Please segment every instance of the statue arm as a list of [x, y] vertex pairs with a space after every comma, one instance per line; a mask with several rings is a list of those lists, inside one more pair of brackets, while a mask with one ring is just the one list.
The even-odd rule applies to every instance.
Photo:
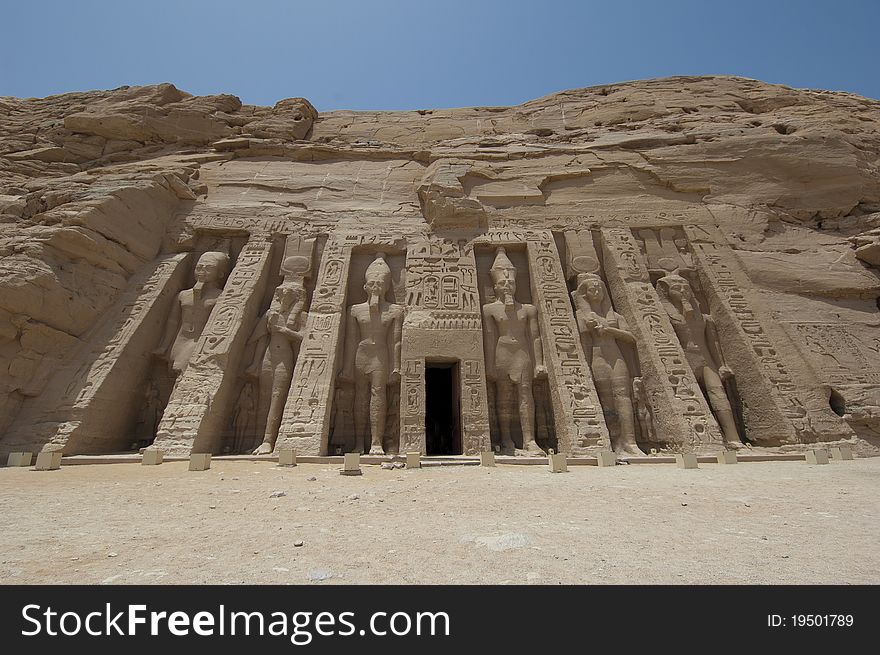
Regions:
[[725, 380], [733, 377], [733, 372], [727, 365], [725, 361], [715, 321], [712, 316], [705, 316], [706, 328], [705, 326], [707, 345], [711, 356], [719, 366], [718, 370], [720, 377]]
[[257, 377], [265, 352], [268, 341], [268, 323], [267, 316], [268, 312], [265, 312], [257, 322], [246, 344], [256, 343], [254, 354], [250, 364], [245, 371], [245, 375], [249, 377]]
[[528, 324], [529, 332], [533, 345], [533, 351], [535, 359], [535, 364], [536, 370], [544, 368], [544, 361], [543, 348], [537, 320], [537, 311], [533, 306], [528, 314]]
[[354, 359], [357, 348], [358, 329], [357, 320], [351, 309], [346, 317], [345, 340], [343, 355], [343, 366], [339, 377], [343, 381], [349, 382], [353, 380], [353, 369]]
[[484, 340], [485, 350], [484, 355], [487, 380], [494, 380], [495, 376], [495, 347], [498, 338], [497, 331], [492, 315], [487, 306], [484, 306], [482, 311], [483, 315], [484, 333]]
[[297, 312], [297, 318], [295, 325], [300, 329], [294, 330], [290, 330], [291, 334], [291, 337], [301, 342], [304, 338], [306, 330], [306, 326], [308, 318], [308, 312], [301, 311], [301, 307]]
[[391, 365], [391, 381], [395, 381], [400, 373], [401, 352], [402, 344], [402, 317], [400, 313], [393, 319], [391, 334], [391, 346], [390, 350], [392, 358]]
[[630, 344], [635, 344], [636, 342], [635, 336], [630, 332], [624, 318], [618, 314], [616, 314], [618, 323], [618, 327], [606, 327], [605, 331], [609, 334], [616, 340], [626, 342]]

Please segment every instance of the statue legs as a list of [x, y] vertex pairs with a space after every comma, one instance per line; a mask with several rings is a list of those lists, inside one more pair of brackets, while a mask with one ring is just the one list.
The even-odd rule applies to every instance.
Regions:
[[523, 438], [523, 450], [531, 453], [544, 455], [543, 451], [537, 444], [535, 440], [535, 407], [533, 394], [531, 380], [525, 380], [518, 385], [519, 415]]
[[361, 454], [364, 452], [364, 438], [370, 428], [370, 387], [368, 378], [359, 374], [355, 379], [354, 404], [353, 419], [355, 430], [355, 437], [354, 452]]
[[285, 357], [279, 362], [273, 365], [271, 361], [267, 361], [260, 373], [259, 416], [266, 416], [266, 421], [263, 442], [253, 453], [258, 455], [271, 453], [274, 448], [281, 422], [283, 412], [292, 379], [293, 368], [292, 353], [290, 357]]
[[506, 380], [500, 380], [495, 383], [496, 395], [496, 407], [497, 423], [501, 434], [502, 444], [502, 451], [508, 454], [514, 454], [515, 450], [515, 444], [512, 439], [511, 435], [514, 427], [516, 418], [514, 408], [513, 397], [514, 393], [512, 384]]
[[[499, 427], [502, 427], [502, 447], [505, 452], [515, 452], [515, 445], [511, 437], [517, 425], [521, 428], [523, 443], [522, 450], [532, 454], [544, 455], [544, 451], [538, 446], [535, 440], [535, 404], [530, 380], [516, 384], [506, 379], [496, 381], [496, 409], [499, 419]], [[518, 404], [518, 412], [514, 411]], [[507, 429], [503, 429], [506, 423]]]
[[709, 404], [721, 429], [726, 445], [732, 448], [739, 448], [743, 445], [737, 429], [732, 408], [720, 377], [715, 371], [708, 367], [704, 367], [702, 373], [702, 380]]
[[384, 454], [382, 442], [385, 429], [387, 406], [387, 392], [384, 377], [380, 372], [374, 372], [368, 375], [358, 375], [355, 384], [355, 406], [354, 419], [356, 436], [355, 441], [355, 452], [363, 453], [367, 434], [369, 434], [371, 440], [369, 454], [380, 455]]
[[369, 453], [373, 455], [384, 455], [383, 440], [385, 428], [387, 405], [387, 390], [385, 376], [375, 371], [371, 376], [370, 385], [370, 405], [369, 409], [370, 413], [371, 445]]
[[611, 381], [613, 404], [618, 416], [619, 434], [613, 450], [619, 454], [634, 455], [644, 455], [643, 451], [638, 447], [635, 436], [636, 432], [633, 400], [631, 394], [631, 384], [629, 379], [616, 378]]

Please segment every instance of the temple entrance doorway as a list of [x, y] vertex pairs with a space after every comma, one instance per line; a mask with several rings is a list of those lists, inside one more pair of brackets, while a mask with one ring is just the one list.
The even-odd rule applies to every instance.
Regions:
[[426, 392], [425, 418], [426, 440], [426, 455], [462, 455], [461, 424], [459, 386], [459, 366], [457, 362], [426, 362], [425, 372]]

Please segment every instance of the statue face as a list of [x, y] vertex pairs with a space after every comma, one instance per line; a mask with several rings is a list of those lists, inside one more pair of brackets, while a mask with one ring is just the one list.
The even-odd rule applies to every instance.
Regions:
[[281, 285], [276, 290], [275, 297], [282, 306], [286, 308], [291, 306], [301, 298], [302, 294], [302, 289], [296, 285]]
[[605, 294], [604, 285], [601, 280], [593, 278], [588, 278], [581, 283], [578, 288], [579, 292], [592, 303], [600, 301], [604, 298]]
[[198, 282], [206, 283], [209, 282], [219, 282], [222, 276], [223, 270], [221, 263], [214, 257], [207, 257], [203, 255], [196, 264], [195, 271], [195, 277]]
[[380, 299], [384, 298], [389, 286], [388, 281], [385, 277], [375, 277], [367, 278], [364, 285], [365, 292], [370, 296], [377, 295]]
[[497, 278], [494, 284], [494, 288], [497, 296], [500, 298], [504, 296], [514, 297], [516, 289], [515, 275], [513, 271], [505, 272]]
[[689, 283], [684, 278], [674, 278], [666, 280], [667, 291], [670, 298], [679, 300], [689, 298], [693, 294]]

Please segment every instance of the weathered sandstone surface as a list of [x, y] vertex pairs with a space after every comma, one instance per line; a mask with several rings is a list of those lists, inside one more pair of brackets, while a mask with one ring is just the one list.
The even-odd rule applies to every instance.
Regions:
[[880, 443], [880, 102], [844, 93], [795, 89], [732, 77], [678, 77], [566, 91], [516, 106], [394, 112], [317, 112], [307, 100], [292, 97], [270, 108], [244, 105], [233, 95], [194, 97], [169, 84], [30, 99], [0, 97], [0, 453], [48, 448], [73, 453], [116, 452], [150, 444], [170, 452], [270, 452], [288, 444], [314, 455], [355, 449], [385, 452], [471, 453], [492, 448], [587, 454], [598, 449], [711, 451], [723, 448], [799, 448], [818, 441], [849, 441], [868, 454]]

